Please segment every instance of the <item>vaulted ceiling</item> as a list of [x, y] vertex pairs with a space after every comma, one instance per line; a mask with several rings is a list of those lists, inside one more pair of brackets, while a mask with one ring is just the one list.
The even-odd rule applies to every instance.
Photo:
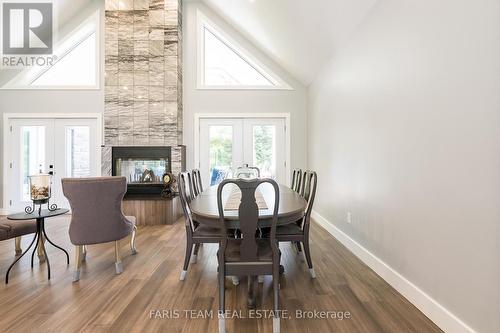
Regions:
[[344, 42], [356, 28], [377, 0], [200, 0], [204, 3], [237, 29], [248, 39], [293, 75], [305, 85], [310, 84], [321, 68], [334, 54], [336, 48]]

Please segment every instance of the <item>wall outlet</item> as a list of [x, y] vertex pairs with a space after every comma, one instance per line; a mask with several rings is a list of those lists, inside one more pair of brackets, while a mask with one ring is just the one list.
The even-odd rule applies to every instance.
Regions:
[[352, 219], [351, 212], [347, 212], [347, 214], [346, 219], [347, 223], [351, 224], [352, 223]]

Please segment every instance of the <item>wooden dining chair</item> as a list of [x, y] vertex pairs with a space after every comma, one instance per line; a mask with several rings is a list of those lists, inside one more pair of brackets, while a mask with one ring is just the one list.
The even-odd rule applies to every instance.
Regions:
[[[248, 287], [251, 294], [255, 294], [255, 277], [259, 275], [273, 275], [274, 313], [279, 314], [279, 268], [281, 255], [276, 237], [276, 228], [278, 220], [279, 198], [279, 188], [277, 183], [271, 179], [229, 179], [221, 182], [218, 187], [217, 196], [217, 201], [220, 223], [222, 227], [222, 237], [219, 244], [218, 257], [219, 309], [219, 333], [225, 333], [225, 276], [248, 275]], [[265, 182], [272, 185], [275, 193], [273, 214], [270, 233], [270, 237], [266, 239], [256, 238], [259, 218], [259, 209], [256, 202], [255, 193], [257, 187]], [[241, 200], [238, 211], [238, 217], [240, 222], [241, 238], [237, 239], [228, 237], [228, 229], [226, 225], [222, 196], [223, 188], [229, 184], [235, 184], [241, 192]], [[280, 332], [280, 321], [279, 316], [273, 318], [273, 333]]]
[[307, 202], [307, 205], [302, 219], [297, 223], [293, 223], [277, 227], [276, 236], [279, 242], [290, 242], [298, 244], [299, 255], [301, 251], [300, 243], [302, 243], [304, 248], [304, 252], [309, 269], [310, 274], [313, 279], [316, 275], [312, 263], [309, 242], [310, 219], [315, 198], [317, 185], [317, 174], [313, 171], [305, 171], [302, 178], [303, 185], [301, 188], [301, 194]]
[[234, 178], [240, 178], [247, 179], [256, 178], [260, 178], [260, 170], [258, 167], [252, 166], [248, 166], [248, 164], [246, 164], [241, 167], [237, 168], [234, 174]]
[[194, 190], [196, 194], [196, 196], [202, 193], [203, 192], [203, 188], [202, 183], [201, 174], [199, 169], [193, 169], [192, 172], [192, 176], [193, 180]]
[[180, 281], [185, 280], [189, 263], [192, 257], [192, 263], [196, 263], [200, 244], [205, 243], [219, 243], [221, 238], [221, 229], [209, 227], [193, 221], [190, 206], [192, 198], [192, 188], [189, 187], [189, 182], [190, 176], [189, 172], [181, 172], [178, 177], [178, 185], [181, 202], [185, 218], [186, 238], [186, 249], [183, 269], [180, 276]]
[[302, 176], [302, 170], [300, 169], [294, 169], [293, 172], [292, 176], [291, 189], [298, 193], [300, 192]]

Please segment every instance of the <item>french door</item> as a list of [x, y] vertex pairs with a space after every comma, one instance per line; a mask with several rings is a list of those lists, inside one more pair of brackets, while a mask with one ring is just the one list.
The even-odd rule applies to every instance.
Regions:
[[220, 175], [245, 164], [258, 167], [262, 177], [272, 178], [282, 183], [286, 183], [285, 122], [285, 118], [200, 118], [199, 166], [204, 184], [214, 185], [221, 181]]
[[55, 203], [59, 206], [69, 207], [62, 193], [61, 179], [67, 177], [87, 177], [100, 175], [100, 137], [97, 119], [19, 119], [9, 119], [10, 134], [6, 146], [9, 150], [8, 177], [5, 181], [7, 186], [8, 206], [9, 211], [18, 211], [30, 204], [29, 176], [40, 172], [53, 174], [53, 181], [51, 202]]

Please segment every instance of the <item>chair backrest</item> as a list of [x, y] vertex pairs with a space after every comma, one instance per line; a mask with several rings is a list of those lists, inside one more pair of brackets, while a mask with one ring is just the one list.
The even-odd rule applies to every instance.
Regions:
[[303, 224], [303, 228], [309, 228], [310, 218], [312, 211], [316, 193], [317, 183], [317, 176], [316, 172], [308, 170], [304, 172], [303, 177], [302, 195], [307, 202], [307, 204], [304, 216]]
[[72, 210], [71, 221], [69, 228], [69, 234], [71, 241], [74, 245], [84, 245], [108, 242], [118, 240], [130, 234], [133, 226], [125, 217], [122, 212], [122, 201], [127, 189], [126, 177], [97, 177], [95, 178], [66, 178], [62, 179], [62, 187], [64, 195], [68, 200]]
[[245, 166], [239, 167], [238, 167], [234, 174], [234, 178], [245, 179], [260, 178], [260, 169], [257, 167], [252, 166], [248, 166], [248, 164], [243, 165]]
[[190, 206], [189, 206], [192, 199], [190, 193], [189, 184], [188, 186], [189, 180], [189, 172], [180, 172], [178, 178], [178, 187], [181, 203], [185, 218], [185, 224], [190, 236], [194, 230], [194, 226], [191, 213]]
[[302, 170], [300, 169], [294, 169], [293, 171], [292, 178], [291, 189], [298, 193], [300, 192], [302, 175]]
[[193, 169], [192, 171], [192, 175], [194, 188], [195, 194], [196, 196], [202, 193], [203, 192], [203, 188], [202, 183], [201, 174], [199, 169]]
[[197, 194], [193, 180], [192, 174], [189, 172], [185, 172], [187, 179], [186, 178], [187, 182], [186, 181], [187, 186], [186, 189], [190, 190], [187, 192], [188, 198], [189, 196], [189, 201], [193, 200], [197, 195]]
[[276, 241], [276, 228], [278, 219], [279, 199], [279, 186], [273, 179], [228, 179], [221, 182], [218, 187], [217, 196], [217, 200], [220, 223], [223, 233], [220, 250], [224, 257], [227, 243], [227, 229], [225, 221], [224, 210], [222, 199], [222, 195], [224, 187], [229, 184], [235, 184], [241, 192], [241, 200], [238, 211], [238, 215], [240, 223], [240, 229], [242, 233], [242, 238], [240, 248], [241, 258], [243, 262], [255, 262], [258, 258], [258, 248], [256, 234], [257, 234], [259, 215], [259, 209], [256, 202], [255, 193], [258, 186], [264, 183], [268, 183], [272, 185], [274, 189], [275, 196], [272, 223], [271, 224], [270, 242], [272, 249], [274, 255], [278, 255], [279, 250]]

